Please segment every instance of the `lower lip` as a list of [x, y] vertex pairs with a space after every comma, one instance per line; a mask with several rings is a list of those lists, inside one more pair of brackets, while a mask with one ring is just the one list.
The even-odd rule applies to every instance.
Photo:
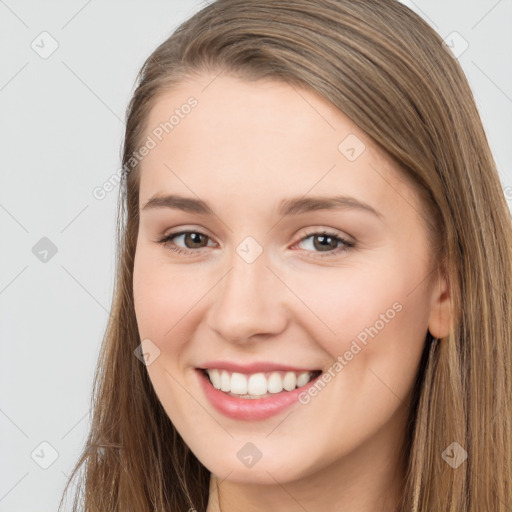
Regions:
[[247, 399], [235, 397], [213, 387], [209, 379], [202, 370], [196, 370], [199, 377], [200, 383], [206, 396], [216, 410], [233, 419], [250, 421], [266, 419], [278, 414], [297, 402], [299, 395], [308, 389], [318, 378], [313, 379], [305, 385], [290, 391], [283, 391], [274, 395], [258, 399]]

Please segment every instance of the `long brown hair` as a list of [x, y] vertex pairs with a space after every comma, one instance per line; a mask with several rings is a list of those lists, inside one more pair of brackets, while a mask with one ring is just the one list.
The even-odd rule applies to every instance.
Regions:
[[[143, 64], [128, 112], [123, 154], [124, 177], [119, 194], [117, 272], [111, 314], [97, 366], [92, 399], [92, 423], [87, 442], [63, 493], [77, 474], [81, 476], [73, 503], [87, 512], [205, 511], [207, 505], [209, 472], [190, 451], [173, 426], [155, 394], [144, 365], [133, 354], [140, 342], [135, 318], [132, 279], [138, 228], [139, 164], [132, 159], [143, 142], [149, 112], [158, 96], [193, 73], [231, 73], [249, 80], [276, 78], [319, 94], [344, 113], [387, 151], [422, 195], [424, 211], [433, 241], [433, 254], [449, 280], [455, 321], [450, 336], [427, 344], [412, 404], [404, 453], [407, 475], [398, 511], [425, 512], [504, 512], [512, 509], [512, 221], [500, 180], [468, 82], [459, 64], [433, 29], [411, 10], [394, 0], [217, 0], [183, 23]], [[467, 459], [455, 469], [443, 459], [443, 452], [455, 442], [467, 453]]]

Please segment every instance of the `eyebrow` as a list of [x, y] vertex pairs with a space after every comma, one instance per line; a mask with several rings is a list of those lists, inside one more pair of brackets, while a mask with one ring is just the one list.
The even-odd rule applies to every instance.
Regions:
[[[278, 212], [280, 216], [298, 215], [318, 210], [357, 210], [371, 214], [381, 219], [384, 218], [382, 214], [368, 204], [353, 197], [341, 195], [328, 197], [320, 196], [299, 197], [295, 198], [285, 199], [280, 202]], [[177, 209], [185, 212], [203, 215], [214, 215], [212, 208], [204, 200], [172, 194], [167, 195], [156, 195], [150, 198], [140, 210], [144, 211], [161, 208], [166, 208]]]

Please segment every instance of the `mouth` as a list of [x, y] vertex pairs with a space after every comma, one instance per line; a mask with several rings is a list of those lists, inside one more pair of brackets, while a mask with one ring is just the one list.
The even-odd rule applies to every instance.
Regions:
[[290, 366], [277, 363], [260, 361], [242, 364], [228, 361], [209, 361], [204, 363], [199, 367], [194, 368], [204, 395], [207, 400], [216, 411], [232, 419], [246, 421], [265, 420], [285, 412], [289, 408], [300, 402], [300, 397], [321, 378], [322, 370], [303, 367]]
[[200, 368], [199, 371], [202, 372], [212, 387], [234, 398], [254, 400], [261, 399], [266, 399], [294, 391], [307, 385], [318, 377], [323, 372], [319, 370], [298, 371], [282, 370], [277, 370], [266, 372], [249, 373], [251, 374], [232, 371], [220, 368]]

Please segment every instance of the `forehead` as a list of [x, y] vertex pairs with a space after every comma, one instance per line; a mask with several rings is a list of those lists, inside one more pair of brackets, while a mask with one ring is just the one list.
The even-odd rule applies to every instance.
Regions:
[[[325, 99], [312, 91], [277, 80], [270, 79], [249, 81], [233, 76], [223, 74], [219, 76], [211, 75], [199, 75], [177, 84], [171, 89], [161, 93], [154, 102], [146, 123], [146, 132], [153, 135], [160, 148], [170, 148], [186, 142], [197, 150], [207, 147], [231, 153], [240, 147], [245, 151], [257, 150], [259, 142], [267, 144], [267, 150], [286, 143], [282, 148], [290, 156], [299, 153], [308, 153], [313, 157], [323, 152], [329, 158], [337, 158], [340, 152], [339, 143], [348, 137], [346, 149], [353, 145], [358, 154], [363, 148], [363, 144], [375, 154], [391, 163], [391, 158], [349, 118]], [[225, 142], [220, 148], [215, 145], [220, 141]], [[304, 142], [308, 142], [306, 151], [302, 150]], [[347, 161], [355, 156], [346, 153]]]
[[[404, 187], [396, 164], [390, 156], [344, 114], [323, 98], [308, 90], [276, 80], [247, 81], [231, 76], [200, 75], [177, 85], [160, 96], [153, 106], [147, 120], [144, 140], [151, 140], [152, 148], [141, 162], [141, 177], [140, 190], [141, 202], [164, 188], [202, 195], [216, 196], [220, 200], [230, 194], [264, 197], [267, 201], [278, 200], [287, 195], [330, 192], [365, 195], [362, 199], [392, 206], [396, 201], [397, 188]], [[389, 180], [395, 180], [395, 189], [390, 188]], [[402, 194], [411, 194], [405, 187]]]

